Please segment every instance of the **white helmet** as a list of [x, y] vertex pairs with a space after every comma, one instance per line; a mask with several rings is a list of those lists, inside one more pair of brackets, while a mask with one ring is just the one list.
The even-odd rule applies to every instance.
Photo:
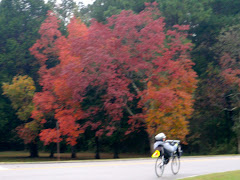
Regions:
[[155, 140], [162, 141], [160, 140], [164, 140], [162, 139], [167, 137], [166, 136], [164, 133], [160, 133], [155, 136]]

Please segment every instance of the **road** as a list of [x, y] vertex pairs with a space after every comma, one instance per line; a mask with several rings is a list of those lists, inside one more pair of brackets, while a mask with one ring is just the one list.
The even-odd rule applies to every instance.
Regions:
[[119, 180], [154, 180], [161, 179], [168, 180], [181, 179], [181, 178], [217, 172], [221, 172], [235, 170], [240, 170], [240, 156], [209, 156], [205, 157], [181, 157], [181, 167], [179, 172], [176, 176], [172, 174], [170, 164], [167, 165], [164, 172], [163, 177], [157, 178], [155, 174], [154, 167], [155, 159], [139, 159], [117, 160], [86, 161], [63, 162], [51, 163], [53, 162], [45, 163], [40, 163], [6, 164], [0, 164], [0, 179], [3, 180], [71, 180]]

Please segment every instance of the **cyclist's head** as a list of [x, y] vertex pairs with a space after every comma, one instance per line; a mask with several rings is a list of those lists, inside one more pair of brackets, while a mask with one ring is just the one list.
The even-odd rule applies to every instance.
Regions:
[[166, 135], [164, 133], [160, 133], [156, 135], [155, 138], [156, 140], [161, 141], [165, 141], [166, 139]]

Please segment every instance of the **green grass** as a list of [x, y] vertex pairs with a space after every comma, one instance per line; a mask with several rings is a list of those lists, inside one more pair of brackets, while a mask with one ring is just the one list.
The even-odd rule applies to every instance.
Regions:
[[[31, 162], [50, 161], [57, 161], [57, 155], [55, 152], [54, 157], [55, 158], [49, 158], [49, 153], [43, 152], [39, 152], [39, 157], [37, 158], [30, 158], [29, 156], [29, 152], [21, 151], [6, 151], [4, 152], [0, 152], [0, 163], [9, 162]], [[91, 160], [95, 159], [95, 153], [89, 152], [78, 152], [77, 154], [76, 152], [77, 158], [72, 159], [71, 157], [71, 153], [61, 153], [60, 156], [60, 160], [64, 161], [81, 160]], [[132, 154], [128, 153], [125, 154], [119, 154], [119, 158], [141, 158], [150, 157], [150, 155]], [[113, 154], [111, 153], [100, 153], [100, 158], [103, 159], [113, 159]]]
[[240, 180], [240, 170], [236, 171], [232, 171], [221, 173], [217, 173], [206, 175], [199, 176], [188, 178], [184, 178], [184, 180]]

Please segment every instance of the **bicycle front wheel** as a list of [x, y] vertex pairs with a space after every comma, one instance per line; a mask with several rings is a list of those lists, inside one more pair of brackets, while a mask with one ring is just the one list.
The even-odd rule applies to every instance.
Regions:
[[161, 177], [164, 171], [164, 158], [162, 155], [160, 158], [159, 156], [156, 160], [155, 167], [155, 172], [158, 177]]
[[180, 167], [180, 158], [176, 157], [178, 156], [173, 156], [171, 166], [172, 172], [175, 176], [179, 171]]

